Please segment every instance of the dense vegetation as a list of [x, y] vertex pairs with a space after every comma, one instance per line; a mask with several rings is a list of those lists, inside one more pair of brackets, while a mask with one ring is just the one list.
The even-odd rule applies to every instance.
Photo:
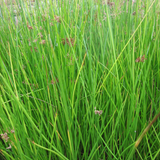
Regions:
[[32, 3], [22, 0], [16, 0], [14, 4], [10, 5], [3, 4], [0, 8], [0, 136], [0, 155], [5, 159], [39, 160], [56, 159], [84, 160], [91, 159], [95, 160], [102, 159], [160, 159], [160, 124], [158, 119], [160, 110], [160, 22], [159, 14], [160, 5], [158, 0], [116, 1], [86, 0], [70, 0], [46, 1], [42, 3], [38, 0]]

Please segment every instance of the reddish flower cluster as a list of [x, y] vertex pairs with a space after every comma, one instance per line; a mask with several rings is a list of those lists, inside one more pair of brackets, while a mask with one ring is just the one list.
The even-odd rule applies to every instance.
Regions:
[[52, 81], [51, 79], [51, 84], [55, 84], [59, 82], [58, 78], [57, 77], [55, 81], [54, 78]]
[[55, 15], [54, 14], [54, 19], [51, 20], [54, 21], [54, 20], [59, 23], [61, 23], [60, 17]]
[[29, 30], [33, 29], [33, 27], [29, 25], [28, 26], [28, 21], [27, 24], [28, 29], [31, 29]]
[[145, 59], [146, 61], [145, 55], [141, 56], [143, 57], [139, 57], [134, 61], [137, 62], [144, 62]]
[[74, 38], [70, 38], [70, 42], [68, 38], [64, 39], [66, 38], [62, 38], [62, 44], [65, 45], [67, 43], [70, 47], [70, 43], [71, 41], [71, 45], [74, 46], [74, 40], [75, 42]]
[[95, 114], [99, 114], [99, 117], [101, 115], [103, 111], [101, 110], [96, 110], [96, 106], [94, 109], [95, 109], [94, 113], [95, 111]]
[[[8, 136], [9, 131], [7, 129], [7, 132], [6, 132], [3, 134], [4, 133], [0, 134], [0, 137], [3, 141], [8, 142], [9, 141], [13, 144], [12, 140], [11, 142]], [[13, 128], [11, 131], [10, 129], [10, 133], [14, 133], [15, 132]], [[5, 149], [11, 149], [11, 144], [8, 145], [10, 146]]]

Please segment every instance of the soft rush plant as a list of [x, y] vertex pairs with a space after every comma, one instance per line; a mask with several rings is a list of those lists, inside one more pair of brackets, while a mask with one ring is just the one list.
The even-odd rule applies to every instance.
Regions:
[[3, 159], [39, 159], [65, 159], [79, 160], [86, 159], [160, 159], [160, 124], [158, 119], [160, 110], [160, 60], [159, 56], [160, 50], [160, 33], [159, 4], [158, 0], [117, 1], [85, 0], [79, 0], [39, 1], [15, 0], [13, 4], [11, 0], [9, 5], [5, 5], [4, 1], [0, 10], [0, 127], [0, 152]]

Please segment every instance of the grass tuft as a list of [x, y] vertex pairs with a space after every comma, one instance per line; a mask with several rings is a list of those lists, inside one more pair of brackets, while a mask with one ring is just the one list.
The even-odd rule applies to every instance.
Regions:
[[98, 0], [61, 0], [57, 1], [47, 0], [35, 0], [31, 1], [23, 0], [7, 0], [0, 2], [0, 159], [41, 159], [65, 159], [81, 160], [86, 159], [159, 159], [160, 155], [160, 128], [159, 124], [160, 106], [160, 60], [159, 56], [160, 34], [160, 20], [159, 16], [160, 4], [158, 0], [117, 1], [113, 0], [104, 1]]

